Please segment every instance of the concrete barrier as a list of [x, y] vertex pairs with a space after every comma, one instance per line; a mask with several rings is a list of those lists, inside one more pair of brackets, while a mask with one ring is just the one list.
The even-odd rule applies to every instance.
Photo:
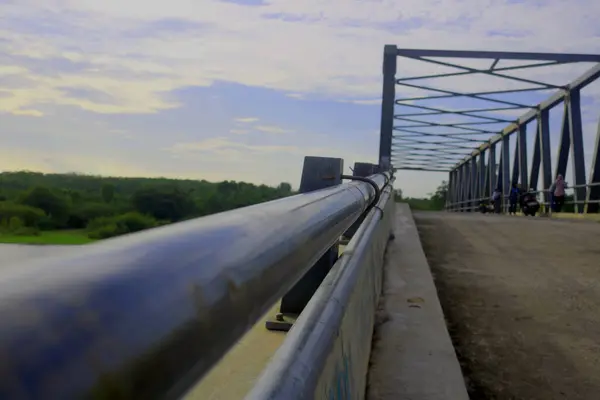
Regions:
[[246, 399], [258, 400], [271, 399], [311, 399], [362, 399], [365, 393], [375, 314], [382, 286], [382, 271], [384, 254], [391, 230], [395, 204], [391, 197], [392, 187], [384, 191], [377, 207], [371, 210], [341, 256], [294, 325], [285, 341]]

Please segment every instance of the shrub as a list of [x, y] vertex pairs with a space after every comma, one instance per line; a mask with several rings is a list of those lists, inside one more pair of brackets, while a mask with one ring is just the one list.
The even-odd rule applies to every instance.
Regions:
[[0, 219], [4, 228], [10, 228], [10, 222], [11, 218], [16, 217], [20, 219], [24, 226], [37, 227], [45, 217], [44, 211], [38, 208], [10, 202], [0, 202]]
[[16, 216], [12, 216], [9, 221], [8, 228], [9, 230], [13, 232], [18, 230], [19, 229], [24, 227], [24, 223], [20, 218]]
[[125, 227], [130, 232], [135, 232], [151, 228], [157, 226], [157, 221], [155, 218], [135, 212], [131, 212], [115, 217], [117, 223]]
[[55, 230], [61, 228], [61, 224], [56, 221], [49, 216], [45, 215], [37, 222], [37, 227], [42, 230]]
[[21, 194], [19, 203], [32, 207], [38, 208], [44, 211], [57, 225], [57, 227], [63, 227], [68, 219], [70, 205], [67, 197], [62, 194], [48, 188], [36, 186]]
[[92, 220], [102, 217], [109, 217], [114, 215], [117, 213], [114, 207], [103, 203], [86, 203], [71, 210], [67, 224], [69, 228], [78, 229], [86, 227]]
[[130, 212], [128, 213], [112, 217], [102, 217], [91, 220], [87, 227], [89, 237], [93, 239], [104, 239], [129, 233], [131, 233], [158, 226], [158, 221], [152, 217], [140, 214], [136, 212]]
[[27, 227], [23, 226], [13, 231], [12, 234], [19, 236], [38, 236], [40, 235], [40, 231], [38, 228], [34, 227]]
[[123, 231], [116, 223], [112, 223], [110, 224], [106, 224], [88, 232], [88, 237], [92, 239], [104, 239], [112, 237], [121, 235], [127, 233]]

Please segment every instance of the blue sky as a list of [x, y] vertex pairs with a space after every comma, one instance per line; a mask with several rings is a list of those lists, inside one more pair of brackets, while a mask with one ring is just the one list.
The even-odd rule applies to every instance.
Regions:
[[[357, 161], [377, 162], [383, 44], [412, 48], [469, 49], [600, 53], [600, 3], [592, 0], [561, 1], [441, 0], [432, 1], [356, 0], [210, 0], [155, 2], [136, 0], [0, 0], [0, 170], [28, 169], [49, 172], [82, 172], [105, 175], [182, 177], [215, 180], [234, 179], [275, 185], [283, 181], [298, 185], [304, 155], [343, 157], [348, 167]], [[407, 195], [422, 196], [435, 189], [446, 174], [401, 172], [397, 184]], [[585, 92], [586, 141], [592, 143], [598, 116], [598, 84]], [[546, 76], [564, 84], [582, 71], [569, 67]], [[450, 84], [463, 89], [483, 90], [479, 81], [454, 79]], [[424, 72], [422, 67], [402, 62], [398, 73], [410, 75]]]

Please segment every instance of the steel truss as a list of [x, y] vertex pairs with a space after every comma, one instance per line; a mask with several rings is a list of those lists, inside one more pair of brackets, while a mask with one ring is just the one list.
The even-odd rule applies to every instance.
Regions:
[[[394, 169], [449, 172], [449, 185], [448, 208], [454, 210], [475, 209], [481, 199], [489, 198], [495, 188], [500, 187], [506, 198], [512, 182], [537, 190], [541, 170], [545, 200], [549, 200], [547, 191], [558, 174], [565, 175], [569, 158], [572, 162], [574, 197], [576, 212], [598, 212], [600, 200], [600, 123], [588, 181], [586, 181], [581, 112], [581, 89], [600, 77], [600, 55], [508, 52], [399, 49], [393, 44], [384, 47], [382, 108], [380, 146], [380, 165], [393, 165]], [[515, 71], [541, 67], [550, 67], [583, 62], [598, 63], [573, 82], [557, 85], [513, 75]], [[527, 87], [502, 90], [467, 92], [445, 89], [440, 84], [446, 78], [470, 75], [486, 76], [528, 85]], [[410, 77], [396, 77], [398, 60], [409, 59], [444, 67], [451, 67], [456, 71]], [[557, 164], [553, 173], [551, 161], [549, 110], [563, 103], [564, 110], [561, 137], [558, 150]], [[440, 99], [464, 99], [486, 102], [487, 106], [456, 109], [445, 106], [422, 105]], [[527, 124], [536, 121], [532, 166], [528, 172]], [[447, 61], [449, 59], [489, 59], [491, 63], [488, 68], [475, 68]], [[554, 91], [546, 100], [536, 104], [525, 103], [516, 95]], [[426, 90], [428, 95], [396, 98], [396, 87], [406, 90]], [[516, 119], [497, 116], [499, 112], [513, 112], [524, 109], [523, 115]], [[515, 152], [511, 171], [510, 148], [510, 137], [516, 133]], [[524, 62], [520, 65], [498, 66], [502, 61]], [[441, 122], [447, 116], [453, 116], [453, 122]], [[493, 126], [498, 124], [505, 124], [503, 130]], [[498, 161], [496, 147], [500, 147]], [[424, 131], [435, 127], [435, 132]], [[398, 107], [404, 111], [396, 114]], [[417, 83], [426, 80], [427, 85]]]

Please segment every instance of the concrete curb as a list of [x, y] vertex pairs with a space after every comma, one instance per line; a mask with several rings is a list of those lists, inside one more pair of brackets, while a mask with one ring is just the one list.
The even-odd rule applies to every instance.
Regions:
[[397, 203], [396, 213], [392, 228], [396, 238], [388, 244], [384, 270], [384, 286], [379, 311], [379, 323], [373, 343], [367, 395], [368, 400], [465, 400], [469, 399], [461, 369], [445, 323], [444, 317], [430, 269], [423, 250], [411, 210], [407, 204]]

